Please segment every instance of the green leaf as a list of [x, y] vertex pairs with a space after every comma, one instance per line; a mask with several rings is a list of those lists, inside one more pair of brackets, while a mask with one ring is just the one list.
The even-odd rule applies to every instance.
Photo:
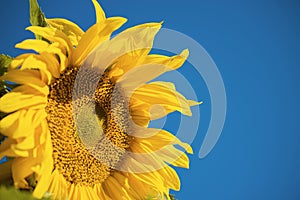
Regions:
[[13, 58], [9, 56], [4, 54], [0, 54], [0, 76], [2, 76], [6, 71], [7, 73], [7, 69], [13, 59]]
[[170, 199], [173, 200], [178, 200], [176, 199], [174, 194], [169, 194]]
[[[17, 200], [38, 200], [32, 196], [30, 192], [26, 191], [22, 191], [17, 189], [13, 187], [0, 186], [0, 195], [1, 199], [8, 200], [12, 199]], [[42, 198], [42, 200], [50, 200], [50, 198]]]
[[[37, 0], [29, 0], [30, 2], [30, 22], [33, 26], [37, 26], [46, 27], [47, 25], [47, 23], [45, 19], [45, 16], [38, 4]], [[34, 35], [36, 36], [36, 39], [42, 39], [42, 37], [38, 35]]]
[[[13, 59], [13, 58], [9, 56], [4, 54], [0, 54], [0, 76], [2, 76], [6, 71], [7, 73], [7, 69]], [[0, 81], [0, 97], [1, 97], [5, 94], [7, 93], [6, 86], [4, 82], [5, 81]], [[1, 115], [0, 113], [0, 117], [1, 119]]]

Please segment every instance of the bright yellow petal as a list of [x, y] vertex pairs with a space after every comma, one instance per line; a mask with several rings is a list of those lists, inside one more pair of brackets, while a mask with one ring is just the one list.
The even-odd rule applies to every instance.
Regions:
[[36, 70], [14, 70], [10, 71], [1, 77], [0, 76], [0, 80], [4, 80], [20, 84], [23, 84], [31, 87], [35, 89], [42, 94], [43, 94], [46, 96], [47, 96], [49, 92], [49, 88], [48, 87], [41, 79], [40, 73]]
[[27, 94], [23, 92], [20, 88], [16, 88], [2, 97], [0, 99], [0, 111], [2, 112], [9, 113], [20, 110], [21, 109], [29, 108], [33, 106], [40, 106], [38, 107], [43, 108], [46, 106], [47, 102], [47, 97], [45, 96], [38, 96], [35, 94]]
[[35, 130], [29, 130], [29, 131], [25, 133], [27, 134], [26, 138], [20, 139], [18, 139], [18, 143], [17, 144], [12, 146], [13, 150], [18, 151], [27, 151], [31, 150], [36, 147], [41, 144], [40, 143], [39, 133], [35, 133]]
[[38, 182], [35, 189], [33, 193], [33, 196], [37, 198], [41, 198], [45, 193], [49, 187], [50, 183], [51, 174], [53, 169], [52, 149], [52, 147], [50, 135], [47, 128], [46, 130], [45, 128], [44, 133], [47, 136], [46, 141], [44, 148], [44, 151], [39, 154], [43, 157], [41, 164], [39, 177], [38, 175], [38, 178], [37, 176]]
[[68, 189], [68, 199], [75, 199], [77, 198], [73, 197], [75, 190], [75, 184], [70, 184], [69, 188]]
[[126, 189], [126, 193], [125, 195], [127, 199], [141, 199], [140, 195], [139, 194], [138, 195], [139, 191], [134, 191], [133, 188], [130, 187], [129, 183], [128, 176], [118, 171], [114, 171], [114, 173], [110, 176], [113, 176], [119, 184], [123, 186], [124, 188], [125, 191]]
[[59, 172], [58, 170], [54, 170], [51, 175], [50, 184], [48, 191], [48, 192], [52, 193], [52, 194], [51, 198], [54, 199], [62, 199], [62, 200], [67, 198], [67, 184], [64, 178]]
[[4, 140], [0, 145], [0, 159], [1, 159], [5, 156], [14, 157], [19, 155], [15, 153], [11, 148], [12, 145], [16, 144], [16, 141], [14, 139], [8, 138]]
[[109, 18], [104, 21], [100, 23], [98, 23], [89, 28], [85, 34], [82, 37], [77, 47], [74, 51], [73, 60], [73, 65], [76, 66], [80, 66], [89, 53], [98, 45], [104, 41], [109, 39], [113, 31], [115, 31], [127, 21], [125, 18], [119, 17], [111, 17], [113, 18]]
[[177, 68], [181, 67], [189, 55], [189, 51], [188, 49], [184, 49], [179, 55], [172, 56], [172, 57], [161, 55], [152, 54], [147, 56], [147, 58], [139, 65], [150, 64], [158, 64], [166, 66], [172, 70], [179, 69]]
[[57, 29], [50, 27], [44, 27], [34, 26], [31, 26], [26, 28], [26, 30], [28, 30], [34, 33], [35, 34], [39, 35], [48, 40], [52, 42], [56, 42], [60, 44], [68, 53], [70, 56], [71, 54], [72, 48], [73, 48], [71, 43], [68, 37], [61, 31]]
[[[161, 27], [161, 23], [148, 23], [129, 28], [122, 32], [111, 40], [99, 45], [87, 59], [89, 66], [96, 67], [104, 71], [108, 67], [113, 65], [112, 70], [110, 75], [113, 76], [115, 70], [120, 71], [119, 68], [125, 72], [125, 68], [129, 69], [128, 65], [130, 65], [130, 57], [138, 58], [145, 54], [146, 55], [150, 50], [153, 44], [154, 37]], [[123, 62], [129, 59], [129, 62], [125, 63]], [[124, 69], [120, 68], [125, 65]], [[128, 54], [128, 56], [125, 55]]]
[[129, 187], [132, 188], [133, 191], [136, 191], [139, 196], [140, 197], [136, 199], [143, 199], [148, 196], [151, 192], [153, 186], [152, 185], [148, 185], [138, 179], [135, 178], [134, 175], [135, 174], [127, 173]]
[[67, 35], [71, 42], [73, 46], [77, 46], [81, 38], [84, 33], [82, 29], [76, 24], [68, 20], [61, 18], [54, 18], [52, 19], [46, 19], [46, 22], [51, 26], [63, 32]]
[[163, 184], [163, 180], [158, 177], [154, 175], [156, 174], [151, 172], [149, 173], [134, 173], [132, 174], [133, 176], [134, 177], [142, 182], [143, 182], [148, 185], [150, 185], [154, 188], [158, 188], [156, 189], [160, 191], [165, 191], [166, 189]]
[[48, 42], [41, 40], [32, 39], [28, 39], [23, 41], [22, 42], [15, 45], [16, 48], [31, 50], [33, 50], [39, 53], [43, 51], [45, 51], [46, 48], [48, 48], [49, 44]]
[[32, 168], [34, 166], [37, 164], [38, 160], [34, 158], [22, 158], [18, 157], [13, 160], [12, 168], [12, 172], [14, 181], [16, 187], [21, 188], [25, 188], [27, 187], [27, 183], [25, 179], [27, 177], [33, 173]]
[[104, 188], [107, 193], [112, 199], [117, 200], [130, 199], [130, 198], [125, 187], [126, 186], [121, 185], [119, 181], [113, 176], [109, 176], [105, 181], [104, 184]]
[[[157, 119], [165, 116], [171, 112], [178, 111], [185, 115], [191, 116], [192, 114], [190, 108], [190, 104], [188, 100], [182, 95], [176, 91], [175, 87], [172, 83], [162, 82], [151, 82], [153, 83], [146, 84], [135, 90], [131, 98], [132, 102], [130, 108], [132, 115], [138, 116], [138, 113], [141, 115], [145, 114], [145, 117], [150, 117], [153, 121], [153, 119]], [[136, 100], [138, 100], [140, 104], [135, 104]]]
[[[28, 69], [30, 69], [39, 70], [41, 74], [41, 78], [45, 83], [50, 84], [51, 81], [53, 76], [56, 78], [58, 78], [60, 74], [59, 72], [60, 68], [56, 55], [48, 53], [47, 51], [51, 50], [51, 48], [47, 48], [46, 50], [40, 53], [40, 55], [36, 54], [23, 54], [17, 57], [11, 62], [9, 70], [10, 71], [17, 68], [21, 70]], [[52, 47], [53, 43], [49, 46]]]
[[56, 55], [46, 52], [42, 52], [40, 55], [42, 60], [46, 63], [47, 67], [47, 70], [50, 72], [53, 77], [58, 78], [59, 78], [60, 74], [60, 66], [58, 61]]
[[144, 111], [132, 110], [134, 111], [130, 114], [132, 118], [132, 119], [136, 125], [144, 127], [147, 127], [148, 126], [151, 119], [148, 113], [148, 111]]
[[125, 54], [120, 56], [114, 63], [112, 68], [109, 72], [109, 75], [112, 80], [117, 81], [121, 76], [125, 74], [137, 65], [138, 65], [139, 60], [144, 59], [144, 58], [149, 52], [149, 48], [143, 48], [145, 49], [140, 49], [134, 50], [130, 52], [125, 53]]
[[0, 132], [4, 135], [14, 139], [25, 137], [27, 136], [27, 132], [30, 130], [34, 129], [45, 119], [47, 115], [45, 111], [43, 109], [39, 110], [34, 110], [30, 109], [28, 110], [20, 110], [13, 113], [7, 116], [0, 121]]
[[59, 46], [59, 43], [55, 42], [53, 43], [47, 48], [46, 52], [52, 54], [56, 56], [57, 55], [59, 57], [60, 65], [59, 71], [61, 72], [64, 71], [69, 64], [69, 59], [62, 50]]
[[31, 53], [24, 53], [26, 54], [22, 54], [16, 57], [12, 60], [8, 69], [8, 71], [10, 71], [21, 67], [25, 59], [32, 55]]
[[[139, 173], [143, 172], [152, 172], [162, 168], [166, 167], [167, 165], [163, 159], [159, 157], [159, 156], [156, 152], [150, 151], [150, 149], [146, 146], [141, 147], [141, 146], [132, 144], [130, 149], [133, 153], [134, 154], [130, 154], [131, 159], [130, 157], [125, 165], [126, 168], [130, 169], [130, 171], [134, 173], [135, 172]], [[144, 165], [144, 169], [140, 167]], [[136, 164], [139, 163], [139, 165]], [[147, 153], [144, 152], [146, 151]]]
[[179, 150], [171, 145], [164, 148], [157, 152], [158, 155], [162, 158], [168, 163], [178, 167], [187, 168], [189, 168], [189, 160], [186, 154], [183, 152]]
[[[186, 58], [188, 50], [184, 50], [180, 55], [178, 55], [171, 57], [164, 57], [164, 59], [158, 58], [157, 56], [153, 56], [156, 58], [149, 58], [149, 56], [142, 62], [140, 62], [138, 66], [135, 67], [127, 73], [125, 74], [117, 80], [122, 86], [126, 92], [126, 94], [129, 98], [132, 94], [132, 92], [143, 84], [157, 77], [166, 72], [177, 68], [183, 64]], [[144, 75], [147, 74], [147, 76]]]
[[104, 187], [104, 183], [102, 183], [102, 185], [97, 187], [96, 190], [97, 193], [100, 198], [100, 199], [111, 200], [112, 200], [105, 191]]
[[[156, 134], [149, 137], [143, 138], [136, 137], [134, 141], [134, 144], [138, 145], [144, 148], [144, 146], [147, 146], [151, 151], [155, 151], [161, 149], [167, 145], [178, 144], [180, 145], [178, 138], [169, 132], [165, 130], [157, 130]], [[144, 152], [147, 153], [147, 151]]]
[[69, 199], [72, 199], [70, 200], [75, 199], [79, 199], [79, 193], [80, 193], [79, 189], [79, 185], [72, 184], [71, 187], [72, 191], [69, 192]]
[[50, 71], [48, 71], [47, 64], [41, 60], [39, 55], [32, 55], [28, 57], [24, 60], [21, 70], [22, 69], [39, 69], [39, 70], [41, 74], [41, 80], [47, 84], [50, 84], [52, 79], [52, 75]]
[[175, 170], [172, 168], [168, 166], [164, 168], [159, 170], [158, 173], [160, 173], [160, 174], [164, 180], [169, 180], [164, 182], [165, 186], [168, 188], [178, 191], [180, 190], [180, 180]]
[[105, 13], [97, 1], [98, 0], [92, 0], [93, 3], [95, 8], [96, 16], [96, 23], [101, 23], [105, 21], [106, 19]]

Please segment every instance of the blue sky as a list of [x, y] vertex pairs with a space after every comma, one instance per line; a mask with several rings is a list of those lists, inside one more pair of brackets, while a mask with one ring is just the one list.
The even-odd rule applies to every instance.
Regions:
[[[196, 92], [198, 99], [205, 101], [201, 108], [201, 118], [200, 127], [192, 144], [196, 154], [190, 156], [191, 163], [189, 170], [181, 169], [177, 170], [182, 180], [182, 188], [180, 192], [175, 192], [177, 198], [181, 200], [199, 199], [208, 200], [263, 200], [267, 199], [278, 200], [286, 199], [293, 200], [300, 199], [299, 187], [300, 183], [300, 161], [299, 157], [300, 149], [299, 121], [300, 109], [299, 105], [300, 61], [300, 3], [295, 0], [269, 1], [265, 0], [239, 1], [193, 0], [179, 1], [163, 0], [142, 1], [132, 0], [105, 0], [100, 1], [108, 16], [120, 15], [129, 18], [126, 27], [141, 23], [152, 21], [164, 21], [164, 27], [179, 31], [191, 37], [203, 46], [213, 59], [222, 75], [226, 90], [227, 100], [227, 115], [225, 125], [219, 141], [211, 153], [203, 159], [199, 159], [198, 153], [208, 126], [210, 118], [210, 98], [204, 80], [189, 70], [188, 63], [179, 71], [188, 78]], [[0, 53], [6, 53], [15, 56], [23, 51], [14, 49], [14, 44], [33, 35], [23, 29], [29, 25], [28, 1], [11, 0], [2, 3], [0, 15]], [[78, 24], [84, 29], [88, 28], [94, 21], [93, 5], [87, 0], [39, 0], [40, 4], [48, 17], [62, 17], [70, 19]], [[179, 115], [175, 114], [170, 116], [165, 127], [171, 130], [176, 130], [175, 121], [179, 119]]]

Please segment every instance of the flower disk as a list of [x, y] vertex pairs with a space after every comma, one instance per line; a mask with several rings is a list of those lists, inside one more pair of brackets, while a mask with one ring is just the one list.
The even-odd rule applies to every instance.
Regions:
[[[64, 73], [50, 85], [50, 92], [48, 98], [48, 103], [46, 109], [48, 126], [50, 131], [53, 149], [53, 154], [54, 166], [64, 177], [70, 183], [93, 186], [95, 184], [101, 183], [109, 176], [111, 167], [115, 167], [121, 156], [125, 153], [125, 149], [129, 147], [129, 137], [125, 132], [128, 126], [128, 121], [126, 124], [125, 116], [127, 109], [125, 102], [121, 96], [116, 97], [122, 100], [119, 107], [121, 114], [113, 116], [111, 109], [111, 100], [114, 89], [114, 84], [110, 81], [108, 77], [104, 75], [99, 82], [94, 99], [82, 95], [73, 102], [72, 91], [77, 74], [79, 68], [66, 69]], [[95, 115], [103, 122], [102, 127], [105, 133], [105, 137], [101, 136], [98, 130], [92, 130], [96, 125], [90, 123], [95, 123]], [[96, 114], [86, 106], [91, 104], [95, 101], [96, 103]], [[89, 80], [83, 80], [86, 82], [97, 78], [96, 74], [91, 71], [87, 74], [95, 77], [88, 76]], [[77, 132], [84, 136], [84, 144], [79, 137]], [[76, 126], [73, 117], [74, 117], [81, 123]], [[118, 118], [116, 123], [114, 118]]]

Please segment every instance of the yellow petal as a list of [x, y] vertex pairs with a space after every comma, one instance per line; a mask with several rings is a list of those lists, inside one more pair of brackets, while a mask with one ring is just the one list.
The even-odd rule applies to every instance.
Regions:
[[60, 48], [58, 43], [56, 42], [53, 43], [48, 47], [46, 51], [51, 54], [56, 55], [59, 57], [60, 65], [59, 71], [61, 72], [65, 70], [69, 63], [69, 59], [65, 54], [61, 48]]
[[148, 110], [147, 112], [143, 111], [133, 110], [131, 114], [130, 114], [132, 119], [135, 124], [139, 126], [146, 127], [149, 125], [150, 120], [150, 116], [148, 114]]
[[102, 183], [102, 185], [96, 188], [98, 196], [101, 197], [98, 199], [112, 200], [110, 197], [106, 192], [104, 188], [104, 183]]
[[143, 48], [145, 49], [140, 49], [134, 50], [130, 52], [125, 53], [125, 54], [120, 56], [114, 63], [111, 70], [109, 71], [109, 75], [112, 80], [116, 81], [124, 74], [125, 74], [137, 65], [138, 65], [139, 60], [144, 59], [144, 58], [149, 52], [149, 48]]
[[192, 100], [188, 100], [188, 104], [191, 106], [194, 106], [203, 104], [203, 102], [197, 102]]
[[[119, 82], [126, 91], [126, 95], [129, 97], [131, 96], [133, 91], [144, 83], [145, 83], [155, 78], [168, 71], [176, 69], [183, 64], [186, 58], [188, 50], [184, 50], [180, 55], [172, 56], [174, 57], [169, 57], [157, 55], [149, 55], [144, 61], [140, 62], [139, 61], [139, 65], [135, 67], [127, 73], [122, 76], [117, 82]], [[147, 76], [143, 75], [147, 73]]]
[[43, 108], [46, 106], [47, 102], [47, 97], [45, 96], [38, 96], [35, 94], [27, 94], [19, 89], [20, 88], [16, 88], [2, 97], [0, 99], [0, 111], [2, 112], [9, 113], [22, 109], [29, 108], [33, 106], [40, 106], [38, 107]]
[[136, 137], [134, 141], [135, 143], [146, 150], [145, 153], [147, 153], [147, 149], [150, 149], [150, 151], [156, 151], [160, 149], [161, 149], [167, 145], [169, 145], [174, 144], [174, 143], [177, 139], [175, 136], [167, 131], [163, 130], [157, 130], [157, 132], [156, 134], [146, 138], [142, 138]]
[[29, 130], [33, 130], [46, 118], [47, 114], [43, 109], [39, 110], [34, 110], [30, 109], [28, 110], [20, 110], [9, 115], [4, 118], [0, 121], [0, 131], [2, 134], [14, 139], [25, 137], [26, 137]]
[[98, 0], [92, 0], [93, 3], [95, 8], [96, 16], [96, 23], [100, 23], [105, 21], [106, 19], [105, 13], [97, 1]]
[[180, 190], [180, 180], [175, 170], [172, 168], [168, 166], [158, 171], [164, 180], [169, 180], [164, 182], [167, 188], [172, 189], [178, 191]]
[[48, 42], [42, 40], [29, 39], [22, 41], [22, 42], [15, 45], [16, 48], [31, 50], [33, 50], [39, 53], [43, 51], [45, 51], [46, 48], [48, 48], [49, 44]]
[[130, 189], [131, 187], [133, 191], [137, 191], [139, 198], [136, 199], [143, 199], [148, 196], [152, 187], [153, 187], [151, 183], [151, 185], [148, 185], [138, 179], [134, 176], [134, 174], [129, 173], [127, 174], [128, 178], [128, 182]]
[[143, 182], [148, 185], [150, 185], [154, 188], [157, 188], [158, 191], [165, 191], [166, 188], [164, 187], [163, 182], [160, 178], [160, 177], [155, 176], [155, 173], [149, 172], [151, 173], [134, 173], [133, 176], [142, 182]]
[[125, 18], [119, 17], [111, 17], [113, 18], [109, 18], [104, 21], [100, 23], [98, 23], [89, 28], [85, 34], [82, 37], [76, 49], [74, 50], [73, 63], [74, 66], [80, 66], [89, 53], [98, 45], [104, 41], [109, 39], [113, 31], [115, 31], [127, 21]]
[[165, 130], [160, 130], [156, 129], [155, 133], [148, 137], [135, 137], [135, 138], [132, 143], [131, 149], [135, 148], [139, 150], [138, 153], [148, 153], [155, 152], [169, 145], [178, 145], [185, 149], [188, 153], [192, 154], [194, 152], [193, 151], [190, 145], [179, 140], [176, 136], [169, 132]]
[[79, 199], [79, 195], [80, 191], [79, 190], [78, 192], [79, 188], [78, 189], [79, 185], [72, 184], [71, 187], [71, 189], [69, 193], [69, 199], [72, 199], [70, 200], [75, 199]]
[[47, 67], [47, 69], [51, 74], [53, 76], [56, 78], [59, 78], [60, 74], [60, 66], [58, 61], [56, 55], [54, 55], [50, 53], [46, 52], [42, 52], [40, 55], [42, 60], [46, 63]]
[[128, 176], [124, 175], [124, 174], [117, 171], [115, 171], [113, 175], [114, 178], [123, 186], [126, 191], [127, 194], [126, 195], [127, 199], [141, 199], [141, 197], [138, 193], [141, 191], [136, 191], [131, 187], [130, 187], [129, 183]]
[[76, 24], [68, 20], [61, 18], [54, 18], [52, 19], [46, 19], [46, 22], [51, 26], [63, 32], [67, 35], [71, 42], [73, 46], [77, 46], [81, 38], [84, 33], [82, 29]]
[[[114, 68], [119, 68], [123, 70], [120, 66], [128, 64], [126, 63], [122, 63], [117, 59], [122, 59], [125, 54], [134, 54], [138, 52], [142, 52], [146, 55], [150, 50], [153, 44], [154, 37], [161, 27], [161, 23], [148, 23], [129, 28], [122, 32], [111, 40], [104, 43], [98, 46], [87, 59], [87, 63], [89, 66], [96, 67], [99, 69], [104, 70], [110, 66], [115, 65], [112, 69], [114, 72]], [[137, 51], [142, 49], [144, 51]], [[114, 64], [119, 63], [121, 64]]]
[[109, 176], [105, 181], [104, 183], [104, 187], [107, 192], [107, 193], [112, 199], [116, 200], [129, 199], [129, 197], [126, 190], [125, 189], [113, 176]]
[[12, 145], [16, 144], [16, 141], [14, 139], [8, 138], [4, 140], [0, 145], [0, 159], [1, 159], [5, 156], [14, 157], [19, 155], [15, 153], [11, 148]]
[[44, 195], [48, 188], [50, 184], [51, 172], [52, 174], [53, 166], [52, 151], [52, 147], [50, 135], [48, 132], [48, 130], [44, 130], [47, 137], [44, 149], [44, 151], [41, 156], [43, 157], [41, 165], [40, 176], [36, 177], [38, 178], [38, 182], [35, 189], [34, 188], [33, 196], [37, 198], [40, 198]]
[[34, 166], [37, 164], [38, 160], [33, 158], [22, 158], [18, 157], [13, 160], [12, 168], [12, 172], [14, 181], [16, 187], [23, 188], [24, 188], [24, 182], [27, 186], [25, 178], [32, 174], [33, 173], [32, 168]]
[[75, 190], [75, 184], [70, 184], [68, 191], [68, 199], [76, 199], [76, 197], [73, 197]]
[[39, 70], [41, 74], [41, 78], [45, 83], [50, 84], [53, 76], [56, 78], [59, 77], [59, 63], [58, 63], [56, 55], [51, 54], [47, 52], [49, 50], [47, 47], [46, 51], [42, 52], [41, 51], [40, 55], [34, 54], [22, 54], [22, 55], [15, 58], [10, 65], [10, 70], [16, 69], [17, 68], [21, 70], [28, 69]]
[[98, 197], [94, 190], [93, 191], [92, 187], [88, 186], [83, 186], [82, 189], [86, 195], [83, 195], [83, 196], [82, 200], [89, 199], [98, 199]]
[[148, 64], [158, 64], [166, 66], [172, 70], [178, 69], [184, 63], [187, 58], [189, 54], [189, 50], [188, 49], [184, 49], [179, 55], [172, 56], [172, 57], [161, 55], [151, 54], [153, 55], [148, 55], [145, 60], [141, 63], [140, 63], [141, 65]]
[[[130, 150], [130, 151], [134, 152], [129, 156], [133, 159], [129, 161], [124, 165], [129, 165], [125, 167], [129, 169], [133, 172], [141, 173], [142, 172], [152, 172], [162, 168], [166, 167], [167, 165], [163, 159], [159, 157], [159, 155], [155, 152], [151, 151], [147, 146], [143, 146], [143, 147], [140, 145], [132, 144]], [[147, 167], [144, 169], [139, 168], [139, 166], [137, 166], [135, 161], [143, 166]], [[132, 170], [136, 170], [137, 171], [132, 171]], [[134, 162], [131, 161], [135, 160], [134, 161]]]
[[61, 31], [57, 29], [50, 27], [44, 27], [34, 26], [31, 26], [26, 28], [26, 30], [28, 30], [34, 33], [35, 34], [39, 35], [48, 40], [52, 42], [56, 42], [60, 44], [68, 53], [68, 55], [71, 55], [72, 48], [73, 48], [71, 43], [68, 37]]
[[33, 54], [30, 53], [24, 53], [26, 54], [22, 54], [13, 59], [9, 66], [8, 71], [15, 70], [13, 69], [19, 68], [23, 65], [22, 64], [26, 58], [27, 58]]
[[36, 70], [13, 70], [11, 71], [10, 71], [1, 77], [0, 76], [0, 80], [4, 80], [16, 83], [21, 84], [27, 85], [35, 89], [42, 94], [47, 95], [48, 95], [49, 91], [49, 89], [48, 87], [41, 79], [40, 73]]
[[51, 175], [50, 185], [48, 191], [48, 192], [52, 193], [52, 194], [51, 198], [54, 199], [62, 199], [62, 200], [67, 198], [67, 186], [66, 181], [65, 181], [63, 176], [57, 171], [59, 170], [54, 170]]
[[157, 152], [159, 156], [165, 160], [166, 162], [175, 166], [185, 168], [189, 168], [189, 160], [186, 154], [183, 152], [179, 150], [171, 145], [170, 145], [166, 147]]
[[46, 141], [45, 136], [43, 133], [44, 130], [43, 129], [42, 124], [35, 129], [29, 129], [26, 133], [26, 137], [21, 139], [16, 140], [19, 142], [17, 144], [13, 145], [13, 150], [18, 151], [28, 151], [38, 147]]
[[[162, 82], [151, 82], [153, 83], [146, 84], [135, 90], [131, 98], [133, 101], [130, 106], [131, 112], [134, 116], [137, 113], [143, 114], [144, 113], [152, 119], [157, 119], [165, 116], [171, 112], [178, 111], [185, 115], [191, 116], [192, 115], [189, 102], [183, 95], [176, 91], [175, 87], [172, 83]], [[137, 99], [141, 102], [139, 104], [135, 104], [135, 99]]]
[[39, 69], [39, 70], [41, 74], [41, 80], [47, 84], [50, 84], [52, 79], [52, 75], [48, 70], [46, 63], [41, 60], [39, 55], [32, 55], [28, 57], [24, 60], [21, 70], [22, 69]]

